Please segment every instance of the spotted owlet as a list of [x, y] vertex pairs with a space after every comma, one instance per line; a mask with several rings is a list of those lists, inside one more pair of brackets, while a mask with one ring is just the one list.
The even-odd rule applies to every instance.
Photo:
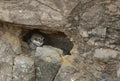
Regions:
[[33, 34], [30, 39], [29, 47], [34, 50], [35, 49], [38, 47], [41, 47], [44, 43], [44, 37], [42, 35], [38, 34]]

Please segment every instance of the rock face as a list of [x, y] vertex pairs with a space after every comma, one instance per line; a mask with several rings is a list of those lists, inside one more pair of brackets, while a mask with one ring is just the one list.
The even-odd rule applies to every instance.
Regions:
[[37, 47], [35, 55], [36, 59], [35, 61], [36, 73], [36, 81], [53, 81], [56, 75], [59, 70], [62, 60], [62, 58], [61, 57], [63, 52], [62, 51], [62, 50], [49, 46], [44, 46], [42, 47]]
[[101, 48], [102, 49], [96, 49], [94, 55], [95, 58], [104, 59], [108, 60], [106, 59], [110, 60], [108, 59], [115, 59], [120, 57], [117, 55], [120, 55], [120, 52], [113, 50], [109, 49], [105, 49]]
[[32, 58], [25, 56], [17, 56], [14, 61], [13, 74], [13, 81], [22, 81], [20, 80], [25, 81], [35, 81], [35, 73], [34, 64], [34, 60]]
[[[0, 3], [0, 81], [120, 81], [120, 4], [120, 0], [63, 0], [1, 0]], [[35, 49], [31, 50], [28, 45], [28, 41], [34, 33], [42, 34], [45, 38], [45, 42], [41, 47], [39, 46]], [[25, 35], [25, 40], [23, 39]]]
[[63, 62], [60, 69], [59, 70], [56, 76], [54, 81], [78, 81], [80, 78], [80, 74], [81, 76], [80, 72], [78, 72], [76, 68], [70, 63], [72, 63], [71, 60], [73, 60], [73, 56], [66, 56], [63, 58]]
[[14, 53], [9, 44], [6, 42], [2, 40], [0, 40], [0, 48], [1, 46], [0, 51], [0, 76], [1, 74], [0, 79], [2, 81], [12, 81], [12, 73], [13, 61]]
[[0, 4], [0, 19], [5, 20], [3, 21], [14, 22], [23, 24], [32, 25], [44, 25], [52, 27], [58, 26], [62, 25], [66, 23], [66, 19], [74, 7], [76, 6], [79, 1], [80, 0], [58, 0], [60, 1], [55, 0], [51, 0], [47, 1], [43, 0], [20, 0], [22, 1], [17, 0], [13, 1], [15, 0], [10, 1], [12, 0], [9, 0], [5, 1], [1, 1]]

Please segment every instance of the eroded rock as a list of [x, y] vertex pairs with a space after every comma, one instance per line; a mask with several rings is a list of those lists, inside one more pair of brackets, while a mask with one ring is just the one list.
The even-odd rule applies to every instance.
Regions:
[[36, 81], [53, 81], [60, 67], [62, 60], [62, 56], [61, 58], [63, 51], [57, 48], [51, 47], [53, 46], [44, 46], [42, 47], [37, 47], [35, 55], [36, 60], [35, 58], [35, 62], [36, 74]]
[[35, 81], [35, 73], [34, 60], [32, 58], [25, 56], [20, 55], [22, 56], [17, 56], [14, 61], [13, 72], [13, 81]]
[[[0, 68], [1, 66], [0, 73], [0, 80], [3, 81], [7, 80], [10, 81], [12, 80], [11, 76], [13, 71], [14, 76], [13, 79], [18, 81], [23, 79], [27, 81], [35, 80], [30, 78], [36, 76], [36, 81], [119, 81], [120, 79], [119, 65], [120, 55], [120, 28], [120, 1], [118, 0], [61, 0], [6, 0], [1, 0], [0, 5], [0, 20], [10, 22], [12, 22], [7, 28], [2, 24], [0, 24], [0, 41], [2, 41], [0, 51]], [[65, 33], [70, 40], [74, 44], [73, 49], [70, 46], [71, 55], [76, 56], [72, 61], [69, 61], [70, 57], [65, 58], [66, 55], [62, 56], [62, 52], [51, 46], [56, 42], [54, 41], [48, 46], [38, 47], [35, 54], [30, 54], [27, 52], [32, 50], [23, 48], [28, 56], [22, 55], [18, 56], [14, 56], [14, 53], [19, 54], [25, 54], [21, 49], [20, 53], [20, 42], [19, 44], [20, 39], [19, 34], [17, 30], [22, 30], [20, 29], [26, 30], [25, 27], [29, 30], [33, 30], [33, 28], [39, 28], [37, 29], [44, 33], [62, 32]], [[25, 67], [28, 66], [30, 67], [28, 68], [21, 67], [25, 64], [22, 64], [17, 61], [21, 61], [21, 58], [26, 63]], [[28, 69], [33, 68], [36, 70], [36, 74], [29, 73]], [[36, 59], [32, 60], [35, 61], [35, 66], [33, 67], [33, 61], [29, 66], [29, 62], [32, 57]], [[63, 45], [66, 44], [65, 47], [69, 47], [68, 43], [61, 41]], [[15, 64], [13, 68], [15, 70], [12, 71], [13, 60]], [[54, 35], [50, 42], [57, 36]], [[57, 42], [58, 47], [59, 47], [61, 42]], [[27, 32], [24, 30], [21, 36]], [[12, 28], [13, 22], [16, 27]], [[27, 47], [27, 43], [23, 46]], [[6, 29], [2, 29], [3, 26]], [[22, 79], [17, 79], [22, 77]], [[12, 58], [15, 57], [15, 60]], [[60, 38], [59, 36], [58, 34], [58, 38]], [[20, 76], [18, 76], [19, 74], [20, 72]], [[22, 76], [25, 75], [25, 77]], [[19, 28], [18, 26], [19, 23]], [[64, 49], [67, 50], [69, 49]]]
[[60, 26], [65, 24], [67, 20], [66, 19], [72, 10], [77, 4], [80, 1], [78, 0], [58, 0], [60, 1], [54, 0], [45, 1], [43, 0], [26, 0], [18, 1], [20, 0], [13, 1], [15, 0], [10, 1], [8, 0], [6, 1], [1, 1], [0, 6], [0, 19], [4, 21], [13, 22], [22, 24], [31, 25], [45, 25], [51, 27]]
[[62, 61], [62, 57], [61, 57], [63, 53], [64, 52], [60, 49], [50, 46], [46, 46], [48, 45], [41, 47], [37, 47], [36, 51], [35, 56], [38, 56], [43, 60], [47, 62], [50, 62], [56, 64], [61, 62]]
[[19, 37], [21, 30], [22, 29], [11, 27], [13, 26], [9, 27], [7, 27], [11, 25], [5, 25], [5, 24], [4, 22], [3, 26], [2, 26], [0, 31], [3, 33], [1, 37], [1, 39], [9, 44], [12, 49], [16, 54], [20, 54], [22, 52], [21, 47], [21, 45]]
[[[54, 81], [79, 81], [80, 80], [80, 76], [81, 76], [80, 72], [78, 72], [76, 68], [71, 64], [72, 62], [71, 61], [75, 58], [72, 56], [65, 56], [67, 57], [63, 58], [63, 62], [60, 69], [59, 70], [56, 76]], [[67, 58], [69, 59], [66, 59]]]
[[96, 49], [94, 55], [95, 58], [107, 60], [112, 59], [117, 59], [119, 54], [120, 54], [120, 52], [110, 49], [106, 49], [100, 48], [101, 49]]
[[12, 81], [12, 70], [14, 59], [14, 53], [9, 44], [3, 40], [0, 39], [0, 81]]
[[117, 71], [117, 77], [120, 78], [120, 67]]

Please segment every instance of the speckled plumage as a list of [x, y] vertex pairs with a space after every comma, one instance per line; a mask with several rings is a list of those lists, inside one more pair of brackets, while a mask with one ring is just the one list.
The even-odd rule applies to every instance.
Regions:
[[37, 47], [41, 47], [44, 43], [44, 37], [42, 35], [38, 34], [33, 34], [30, 39], [29, 47], [32, 49], [36, 49]]

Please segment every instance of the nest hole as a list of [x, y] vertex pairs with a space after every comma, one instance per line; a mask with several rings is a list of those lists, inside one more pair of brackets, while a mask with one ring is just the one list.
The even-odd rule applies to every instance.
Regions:
[[47, 45], [62, 49], [65, 56], [66, 55], [71, 55], [71, 53], [70, 52], [73, 47], [73, 43], [68, 39], [70, 38], [66, 38], [68, 37], [62, 32], [51, 31], [43, 30], [35, 29], [31, 30], [25, 29], [27, 30], [24, 29], [22, 33], [22, 40], [27, 43], [28, 43], [28, 39], [29, 41], [31, 37], [33, 34], [40, 34], [45, 38], [44, 41], [44, 45]]

